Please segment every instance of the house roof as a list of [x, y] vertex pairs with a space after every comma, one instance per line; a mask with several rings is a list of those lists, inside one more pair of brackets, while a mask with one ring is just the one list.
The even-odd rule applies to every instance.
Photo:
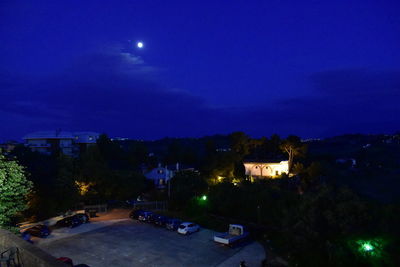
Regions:
[[287, 161], [286, 160], [280, 159], [268, 159], [266, 160], [244, 160], [243, 163], [257, 163], [261, 164], [270, 163], [279, 163], [283, 161]]
[[73, 139], [74, 137], [72, 133], [71, 132], [61, 131], [38, 131], [40, 132], [36, 132], [28, 134], [23, 137], [23, 139], [27, 140], [28, 139]]

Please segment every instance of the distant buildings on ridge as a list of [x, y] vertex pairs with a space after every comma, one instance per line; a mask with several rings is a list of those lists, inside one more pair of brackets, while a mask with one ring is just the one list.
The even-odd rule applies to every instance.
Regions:
[[93, 132], [73, 132], [59, 131], [47, 131], [35, 132], [27, 135], [22, 138], [25, 140], [25, 146], [29, 148], [33, 151], [48, 155], [60, 152], [66, 155], [71, 156], [77, 156], [81, 152], [85, 151], [88, 146], [95, 144], [100, 135], [99, 133]]

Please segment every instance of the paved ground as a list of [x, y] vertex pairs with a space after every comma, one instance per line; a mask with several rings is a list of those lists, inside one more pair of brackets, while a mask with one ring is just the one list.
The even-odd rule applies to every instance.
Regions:
[[[64, 256], [72, 258], [75, 264], [85, 263], [92, 267], [101, 266], [111, 266], [115, 267], [124, 266], [221, 266], [239, 266], [239, 262], [244, 259], [251, 266], [260, 266], [260, 262], [264, 257], [264, 251], [261, 245], [255, 242], [246, 246], [238, 247], [233, 249], [218, 245], [211, 240], [215, 232], [205, 229], [188, 236], [183, 236], [171, 231], [151, 225], [134, 221], [129, 219], [95, 222], [72, 229], [67, 228], [56, 230], [49, 239], [40, 240], [37, 245], [54, 256], [59, 257]], [[89, 227], [91, 231], [85, 232]]]
[[47, 243], [51, 243], [56, 240], [70, 237], [87, 232], [91, 231], [108, 226], [121, 221], [125, 221], [128, 219], [124, 218], [126, 219], [117, 219], [105, 221], [95, 221], [87, 224], [83, 224], [77, 227], [73, 228], [66, 227], [55, 229], [52, 230], [51, 235], [44, 239], [43, 238], [33, 237], [31, 238], [33, 242], [39, 246], [43, 246]]

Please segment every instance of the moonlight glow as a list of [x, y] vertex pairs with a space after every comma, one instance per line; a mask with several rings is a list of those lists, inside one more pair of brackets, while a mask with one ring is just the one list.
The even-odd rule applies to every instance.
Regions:
[[137, 42], [137, 47], [139, 48], [143, 48], [144, 45], [143, 42]]

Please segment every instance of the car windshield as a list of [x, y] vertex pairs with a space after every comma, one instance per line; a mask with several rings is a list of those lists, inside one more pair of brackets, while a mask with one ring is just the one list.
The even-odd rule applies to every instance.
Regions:
[[180, 225], [179, 228], [181, 229], [185, 229], [187, 227], [184, 225]]

